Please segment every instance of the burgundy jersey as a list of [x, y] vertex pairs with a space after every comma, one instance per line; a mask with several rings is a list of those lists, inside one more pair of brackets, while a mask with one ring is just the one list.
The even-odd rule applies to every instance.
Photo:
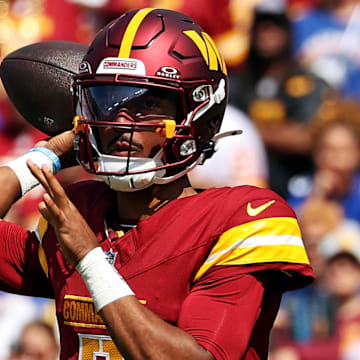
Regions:
[[[267, 337], [272, 325], [282, 292], [292, 288], [299, 288], [312, 281], [313, 275], [301, 238], [300, 232], [294, 213], [284, 200], [272, 191], [248, 186], [207, 190], [197, 195], [174, 200], [124, 234], [120, 225], [109, 229], [106, 224], [106, 219], [116, 219], [116, 193], [97, 180], [73, 184], [66, 190], [69, 196], [92, 228], [108, 258], [132, 288], [140, 302], [166, 321], [187, 330], [203, 346], [213, 353], [216, 359], [259, 359], [266, 358]], [[110, 337], [102, 320], [80, 275], [63, 257], [53, 228], [42, 218], [36, 233], [32, 233], [5, 221], [0, 222], [0, 244], [1, 248], [0, 269], [0, 285], [3, 290], [24, 294], [54, 298], [61, 337], [61, 359], [122, 359]]]

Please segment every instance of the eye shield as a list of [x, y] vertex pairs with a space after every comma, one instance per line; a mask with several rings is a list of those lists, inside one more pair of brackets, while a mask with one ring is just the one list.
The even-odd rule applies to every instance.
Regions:
[[120, 112], [126, 112], [135, 121], [143, 122], [167, 119], [182, 121], [183, 115], [180, 95], [167, 89], [151, 87], [128, 86], [113, 84], [109, 85], [100, 85], [84, 87], [81, 92], [80, 101], [80, 107], [82, 114], [91, 121], [116, 121]]

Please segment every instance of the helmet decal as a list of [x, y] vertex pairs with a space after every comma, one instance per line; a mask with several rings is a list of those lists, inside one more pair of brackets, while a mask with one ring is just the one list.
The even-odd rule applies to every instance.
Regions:
[[225, 74], [227, 74], [227, 71], [224, 59], [219, 52], [212, 38], [206, 33], [202, 32], [202, 36], [193, 30], [185, 31], [184, 32], [196, 45], [200, 51], [205, 61], [208, 65], [210, 70], [218, 71], [220, 65], [221, 71]]
[[96, 72], [98, 74], [119, 74], [146, 75], [145, 64], [141, 60], [128, 58], [122, 58], [110, 57], [102, 60]]

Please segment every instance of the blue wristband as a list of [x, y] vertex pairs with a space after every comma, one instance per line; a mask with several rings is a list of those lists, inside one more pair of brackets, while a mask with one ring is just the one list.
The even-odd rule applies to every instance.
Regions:
[[36, 147], [31, 149], [26, 153], [37, 151], [41, 152], [47, 156], [53, 162], [55, 169], [55, 173], [57, 173], [61, 168], [61, 163], [59, 157], [51, 150], [45, 147]]

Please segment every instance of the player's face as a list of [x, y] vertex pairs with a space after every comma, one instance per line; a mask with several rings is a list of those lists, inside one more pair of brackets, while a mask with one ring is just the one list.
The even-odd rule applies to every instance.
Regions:
[[[174, 95], [163, 91], [151, 90], [145, 88], [125, 87], [108, 86], [92, 88], [91, 98], [96, 100], [96, 107], [94, 112], [99, 120], [111, 121], [114, 125], [105, 126], [97, 129], [101, 151], [106, 154], [116, 156], [123, 156], [142, 157], [151, 158], [159, 151], [165, 140], [164, 136], [160, 135], [161, 131], [156, 132], [156, 128], [143, 128], [131, 129], [131, 124], [143, 123], [144, 124], [154, 125], [161, 124], [164, 119], [171, 120], [175, 120], [176, 110], [176, 103]], [[112, 93], [107, 91], [109, 90], [116, 90]], [[123, 125], [126, 127], [119, 127], [116, 125]]]
[[339, 124], [335, 124], [327, 129], [322, 135], [318, 142], [315, 154], [315, 162], [320, 169], [326, 169], [342, 175], [352, 173], [358, 168], [360, 160], [360, 150], [358, 141], [353, 131], [349, 127]]
[[[165, 140], [164, 137], [155, 132], [149, 131], [136, 131], [132, 134], [115, 127], [107, 126], [108, 127], [99, 128], [98, 130], [100, 145], [103, 153], [108, 155], [128, 157], [126, 156], [138, 157], [151, 158], [159, 151]], [[127, 114], [119, 114], [119, 115], [116, 121], [119, 123], [124, 122], [129, 122]]]

